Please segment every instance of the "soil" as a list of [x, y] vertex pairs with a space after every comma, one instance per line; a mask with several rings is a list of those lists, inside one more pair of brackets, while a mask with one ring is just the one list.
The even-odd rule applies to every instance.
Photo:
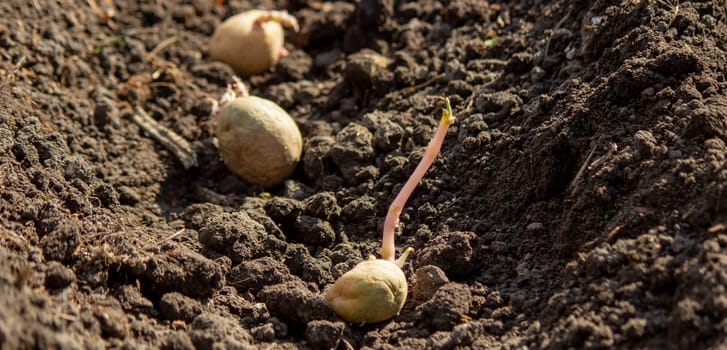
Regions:
[[[245, 349], [498, 349], [502, 348], [585, 349], [607, 348], [702, 349], [727, 347], [727, 74], [727, 4], [723, 1], [587, 1], [361, 0], [356, 2], [282, 1], [162, 1], [0, 1], [0, 259], [0, 349]], [[271, 99], [289, 111], [304, 133], [304, 154], [293, 176], [280, 186], [264, 189], [234, 177], [217, 155], [210, 98], [219, 98], [233, 74], [229, 66], [210, 60], [205, 48], [214, 29], [224, 18], [250, 8], [287, 9], [302, 24], [299, 33], [287, 32], [288, 55], [268, 73], [244, 78], [253, 94]], [[377, 250], [388, 205], [416, 165], [437, 124], [444, 95], [451, 99], [457, 120], [448, 133], [442, 152], [402, 213], [397, 249], [416, 248], [404, 271], [409, 279], [409, 301], [393, 320], [371, 325], [346, 324], [328, 307], [321, 295], [339, 276]], [[188, 151], [171, 151], [138, 121], [139, 109], [190, 144]]]

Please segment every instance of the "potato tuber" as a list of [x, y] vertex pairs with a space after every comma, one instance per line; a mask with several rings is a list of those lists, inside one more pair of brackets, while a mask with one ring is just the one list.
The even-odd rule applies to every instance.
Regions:
[[221, 100], [219, 109], [215, 108], [217, 119], [216, 134], [218, 141], [218, 150], [223, 161], [232, 172], [250, 183], [264, 187], [272, 187], [287, 179], [294, 171], [301, 156], [303, 143], [301, 134], [294, 120], [279, 106], [270, 100], [249, 95], [240, 81], [236, 79]]
[[238, 75], [246, 76], [263, 73], [275, 65], [281, 57], [287, 56], [287, 51], [283, 48], [284, 40], [283, 26], [292, 27], [296, 32], [298, 28], [297, 20], [286, 12], [280, 11], [249, 10], [230, 17], [217, 27], [211, 39], [209, 47], [209, 53], [212, 59], [226, 63], [234, 69]]

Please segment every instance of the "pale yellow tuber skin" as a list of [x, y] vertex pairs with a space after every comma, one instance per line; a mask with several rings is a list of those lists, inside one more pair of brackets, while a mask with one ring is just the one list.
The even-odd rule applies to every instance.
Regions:
[[338, 315], [346, 321], [359, 324], [380, 322], [394, 317], [401, 309], [406, 301], [407, 291], [407, 282], [404, 273], [396, 263], [371, 256], [369, 260], [363, 261], [340, 277], [332, 287], [326, 292], [326, 300]]
[[213, 107], [213, 113], [217, 114], [216, 134], [218, 141], [218, 150], [222, 159], [230, 171], [250, 183], [264, 187], [271, 187], [279, 184], [292, 175], [301, 156], [303, 143], [301, 134], [295, 122], [283, 109], [273, 102], [256, 96], [249, 96], [240, 81], [236, 79], [220, 101], [221, 108]]
[[230, 17], [217, 27], [211, 39], [209, 46], [209, 53], [212, 59], [226, 63], [239, 75], [246, 76], [263, 73], [276, 65], [279, 59], [287, 55], [287, 51], [283, 48], [284, 40], [284, 33], [283, 26], [293, 28], [296, 32], [298, 28], [297, 20], [286, 12], [280, 11], [250, 10]]
[[394, 242], [395, 230], [401, 211], [409, 197], [428, 169], [439, 152], [448, 128], [455, 120], [452, 114], [450, 102], [446, 98], [446, 107], [443, 111], [439, 127], [429, 143], [419, 164], [405, 184], [389, 208], [385, 222], [382, 242], [381, 259], [376, 259], [372, 256], [366, 261], [360, 263], [340, 277], [326, 292], [325, 298], [328, 303], [339, 316], [349, 322], [359, 324], [381, 322], [389, 319], [397, 315], [405, 303], [407, 294], [407, 283], [405, 275], [401, 269], [413, 248], [407, 248], [401, 256], [395, 262], [395, 249]]

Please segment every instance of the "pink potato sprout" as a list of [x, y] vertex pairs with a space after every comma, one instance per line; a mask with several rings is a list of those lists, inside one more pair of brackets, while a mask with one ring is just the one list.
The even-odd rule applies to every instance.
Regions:
[[380, 260], [370, 255], [369, 259], [358, 264], [352, 269], [344, 274], [326, 291], [325, 298], [328, 303], [339, 316], [349, 322], [361, 324], [380, 322], [391, 318], [398, 314], [406, 301], [407, 291], [406, 277], [401, 269], [413, 248], [407, 248], [398, 259], [395, 259], [395, 232], [401, 212], [408, 199], [429, 168], [440, 151], [449, 126], [457, 120], [452, 114], [450, 100], [445, 98], [446, 107], [443, 111], [439, 126], [429, 143], [421, 160], [390, 206], [384, 223], [381, 254]]

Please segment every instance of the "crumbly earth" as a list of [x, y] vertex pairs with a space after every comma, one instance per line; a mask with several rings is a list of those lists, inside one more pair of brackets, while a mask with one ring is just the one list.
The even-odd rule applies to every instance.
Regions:
[[[168, 1], [0, 1], [0, 334], [1, 349], [155, 349], [301, 349], [499, 349], [504, 348], [593, 349], [599, 348], [700, 349], [727, 347], [727, 5], [724, 1], [473, 1], [240, 1], [188, 0]], [[216, 25], [230, 15], [249, 8], [287, 9], [301, 21], [300, 33], [288, 33], [288, 56], [271, 72], [247, 79], [252, 93], [276, 101], [298, 121], [305, 138], [304, 157], [290, 181], [267, 192], [239, 180], [226, 169], [215, 150], [208, 98], [220, 96], [233, 70], [210, 60], [205, 47]], [[322, 300], [322, 292], [339, 276], [377, 249], [386, 208], [417, 162], [437, 123], [443, 95], [451, 98], [458, 120], [449, 133], [441, 154], [403, 212], [399, 247], [415, 247], [415, 256], [405, 267], [412, 295], [401, 313], [390, 321], [364, 326], [343, 323]], [[138, 108], [189, 142], [197, 165], [188, 168], [137, 121]]]

